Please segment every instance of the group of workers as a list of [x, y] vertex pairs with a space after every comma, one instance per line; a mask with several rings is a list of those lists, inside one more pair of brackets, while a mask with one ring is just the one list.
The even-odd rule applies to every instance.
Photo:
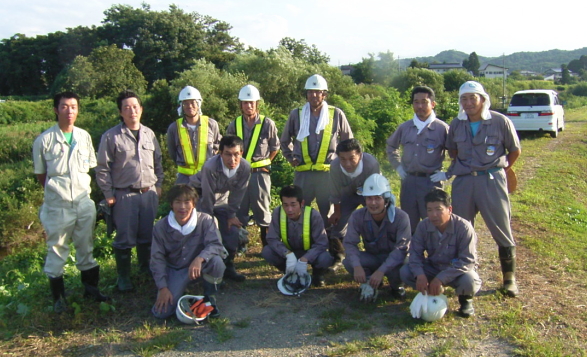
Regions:
[[[202, 94], [190, 85], [179, 92], [178, 118], [167, 130], [167, 150], [177, 167], [176, 185], [165, 194], [172, 210], [154, 225], [163, 181], [162, 152], [154, 132], [140, 123], [143, 106], [137, 93], [124, 90], [117, 99], [121, 123], [103, 133], [96, 156], [89, 133], [75, 126], [80, 97], [68, 91], [53, 98], [57, 124], [40, 135], [33, 144], [34, 171], [46, 194], [39, 216], [46, 231], [48, 250], [44, 271], [48, 275], [56, 313], [66, 309], [63, 269], [69, 254], [69, 242], [73, 242], [86, 296], [102, 302], [110, 299], [99, 291], [99, 267], [92, 254], [96, 208], [90, 197], [90, 169], [95, 167], [96, 181], [111, 212], [116, 230], [113, 246], [117, 270], [117, 289], [122, 292], [133, 290], [131, 271], [131, 249], [135, 247], [140, 274], [154, 279], [158, 292], [152, 313], [161, 319], [172, 315], [189, 282], [202, 281], [205, 301], [214, 308], [209, 316], [219, 316], [215, 295], [219, 284], [224, 279], [243, 281], [247, 278], [236, 270], [234, 259], [244, 242], [250, 218], [259, 226], [263, 259], [287, 275], [308, 276], [310, 265], [312, 286], [325, 286], [325, 275], [343, 265], [360, 287], [360, 299], [374, 301], [387, 276], [393, 298], [405, 299], [404, 284], [429, 295], [439, 295], [446, 285], [454, 288], [460, 304], [458, 314], [465, 317], [474, 315], [472, 300], [482, 283], [477, 273], [476, 236], [473, 226], [476, 214], [480, 212], [498, 246], [503, 276], [503, 290], [509, 297], [519, 295], [515, 279], [516, 253], [510, 222], [510, 206], [505, 172], [510, 169], [522, 151], [514, 128], [507, 117], [489, 110], [490, 99], [480, 83], [468, 81], [459, 90], [460, 112], [449, 125], [435, 117], [435, 95], [433, 89], [419, 85], [410, 94], [415, 117], [401, 124], [387, 140], [387, 157], [401, 179], [400, 209], [375, 157], [363, 151], [343, 111], [327, 104], [328, 85], [324, 78], [316, 74], [306, 79], [306, 104], [292, 110], [280, 138], [274, 121], [259, 113], [260, 93], [256, 87], [246, 84], [238, 94], [242, 115], [230, 123], [223, 137], [215, 120], [202, 114]], [[293, 184], [280, 188], [281, 205], [270, 212], [271, 184], [271, 163], [280, 149], [295, 171]], [[442, 184], [453, 177], [452, 198], [442, 189]], [[443, 172], [443, 163], [447, 150], [453, 162]], [[310, 206], [315, 199], [318, 211]]]

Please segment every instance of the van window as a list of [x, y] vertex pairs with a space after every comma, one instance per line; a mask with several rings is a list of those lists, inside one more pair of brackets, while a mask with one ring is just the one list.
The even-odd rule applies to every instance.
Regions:
[[510, 106], [543, 106], [550, 105], [550, 99], [548, 94], [544, 93], [527, 93], [525, 94], [516, 94], [511, 98]]

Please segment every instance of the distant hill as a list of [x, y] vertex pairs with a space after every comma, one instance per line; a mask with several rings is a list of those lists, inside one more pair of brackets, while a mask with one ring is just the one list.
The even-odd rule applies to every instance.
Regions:
[[[557, 49], [539, 52], [518, 52], [502, 57], [485, 57], [477, 52], [481, 64], [489, 63], [501, 66], [505, 62], [505, 67], [511, 71], [516, 70], [527, 70], [542, 73], [551, 68], [560, 68], [561, 64], [567, 64], [574, 59], [578, 59], [583, 55], [587, 55], [587, 47], [570, 51]], [[418, 62], [437, 63], [462, 63], [463, 60], [468, 58], [470, 54], [455, 50], [447, 50], [441, 52], [434, 56], [428, 57], [419, 57], [415, 58]], [[402, 66], [408, 66], [414, 58], [401, 59]]]

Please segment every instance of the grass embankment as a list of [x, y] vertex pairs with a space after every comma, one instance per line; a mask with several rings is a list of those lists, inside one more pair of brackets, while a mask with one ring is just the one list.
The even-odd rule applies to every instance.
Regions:
[[[148, 312], [155, 297], [153, 283], [144, 279], [136, 284], [136, 292], [124, 296], [115, 292], [115, 265], [109, 253], [110, 240], [103, 234], [103, 225], [99, 226], [96, 254], [102, 267], [102, 288], [114, 298], [110, 303], [101, 305], [83, 300], [81, 283], [72, 257], [66, 267], [66, 284], [70, 311], [57, 317], [52, 313], [47, 281], [42, 271], [44, 252], [40, 247], [16, 253], [5, 259], [0, 267], [0, 348], [6, 353], [21, 355], [111, 355], [126, 351], [145, 356], [187, 345], [193, 351], [235, 352], [231, 341], [262, 340], [263, 335], [251, 335], [257, 328], [259, 311], [274, 309], [273, 319], [290, 323], [301, 313], [311, 320], [302, 329], [316, 349], [329, 355], [467, 356], [480, 355], [503, 356], [586, 356], [587, 317], [585, 303], [587, 299], [586, 275], [587, 187], [584, 175], [587, 165], [587, 119], [581, 109], [567, 112], [567, 128], [556, 140], [544, 135], [533, 134], [522, 136], [523, 153], [516, 166], [520, 181], [518, 191], [512, 197], [513, 226], [518, 244], [519, 272], [518, 276], [522, 293], [518, 299], [505, 299], [498, 290], [501, 278], [495, 246], [479, 218], [477, 229], [480, 235], [479, 254], [481, 258], [480, 273], [485, 283], [475, 300], [476, 316], [470, 319], [461, 319], [450, 313], [435, 323], [425, 323], [409, 317], [409, 302], [393, 302], [384, 291], [375, 305], [363, 305], [356, 301], [355, 285], [344, 271], [330, 277], [326, 288], [312, 290], [300, 299], [288, 299], [275, 292], [274, 280], [279, 275], [258, 256], [259, 245], [254, 245], [251, 253], [237, 262], [250, 279], [245, 283], [228, 287], [225, 291], [224, 318], [194, 331], [172, 319], [164, 324], [152, 318]], [[286, 348], [276, 333], [274, 343], [268, 343], [269, 354], [281, 351], [283, 355], [305, 355], [304, 344]], [[256, 311], [251, 315], [231, 311], [230, 303], [238, 304], [241, 298], [243, 307]], [[452, 309], [457, 308], [453, 290], [447, 289]], [[264, 331], [278, 330], [278, 325], [267, 325]], [[244, 350], [243, 356], [254, 351]], [[409, 290], [410, 299], [416, 294]]]

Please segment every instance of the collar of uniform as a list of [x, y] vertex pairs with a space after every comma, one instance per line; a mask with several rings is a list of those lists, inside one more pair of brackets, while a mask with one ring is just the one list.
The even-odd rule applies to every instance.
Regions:
[[[375, 221], [373, 218], [373, 217], [366, 207], [364, 207], [365, 211], [364, 220], [369, 220], [375, 222]], [[381, 222], [390, 222], [388, 216], [387, 211], [389, 208], [387, 205], [385, 213], [384, 218]], [[382, 224], [378, 225], [381, 226]], [[395, 210], [395, 207], [394, 208]]]
[[[123, 122], [119, 125], [121, 125], [121, 131], [126, 132], [127, 132], [129, 135], [131, 130], [128, 128], [124, 122]], [[141, 132], [143, 131], [144, 127], [141, 123], [139, 123], [139, 127], [138, 131]]]
[[[448, 233], [452, 234], [454, 233], [454, 229], [455, 215], [451, 213], [449, 224], [447, 226], [445, 230], [442, 234]], [[430, 223], [426, 225], [427, 227], [427, 232], [432, 232], [430, 233], [439, 232], [437, 228], [430, 222], [428, 218], [425, 219]]]
[[[257, 113], [255, 118], [254, 125], [256, 125], [261, 123], [260, 119], [260, 115], [261, 114]], [[243, 116], [243, 124], [246, 124], [246, 120], [245, 121], [244, 116], [241, 115], [242, 118]], [[245, 127], [249, 127], [246, 125], [245, 125]]]

